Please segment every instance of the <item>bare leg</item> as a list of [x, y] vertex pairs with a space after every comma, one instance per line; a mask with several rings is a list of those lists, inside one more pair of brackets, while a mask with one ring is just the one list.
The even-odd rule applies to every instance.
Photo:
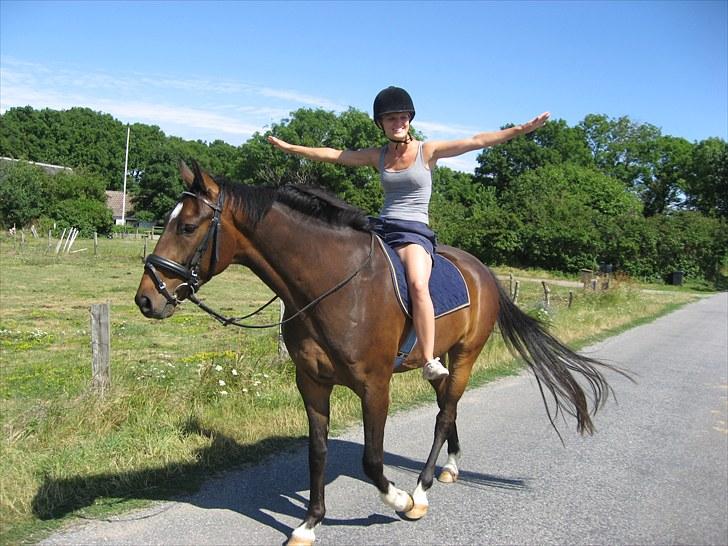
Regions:
[[418, 341], [426, 362], [434, 359], [435, 324], [434, 309], [429, 290], [429, 283], [432, 267], [432, 259], [425, 249], [416, 244], [409, 244], [397, 248], [396, 251], [405, 266], [405, 272], [412, 301], [413, 322]]

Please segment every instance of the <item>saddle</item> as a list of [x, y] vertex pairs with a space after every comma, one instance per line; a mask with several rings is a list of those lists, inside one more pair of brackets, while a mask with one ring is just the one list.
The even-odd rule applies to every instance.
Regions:
[[[429, 283], [430, 293], [435, 311], [435, 319], [439, 318], [469, 306], [470, 302], [469, 292], [463, 276], [457, 267], [449, 259], [436, 253]], [[385, 243], [377, 235], [377, 241], [385, 252], [388, 262], [393, 284], [398, 301], [402, 310], [408, 318], [412, 319], [411, 301], [403, 264], [394, 249]], [[395, 359], [395, 369], [399, 367], [410, 353], [417, 340], [414, 327], [410, 325], [410, 330]]]

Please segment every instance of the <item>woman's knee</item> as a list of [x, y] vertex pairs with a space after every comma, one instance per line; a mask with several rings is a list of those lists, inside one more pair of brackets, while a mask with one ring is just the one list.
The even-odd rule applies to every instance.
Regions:
[[415, 278], [408, 281], [410, 291], [412, 296], [417, 298], [422, 297], [429, 297], [429, 284], [428, 279], [419, 278]]

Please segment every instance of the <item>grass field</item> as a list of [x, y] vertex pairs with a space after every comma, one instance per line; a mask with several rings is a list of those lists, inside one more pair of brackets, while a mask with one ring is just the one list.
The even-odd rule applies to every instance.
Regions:
[[[95, 256], [93, 241], [77, 241], [73, 248], [88, 250], [56, 257], [46, 241], [2, 238], [0, 242], [0, 318], [2, 433], [0, 460], [0, 544], [31, 541], [75, 515], [91, 517], [132, 506], [144, 499], [162, 499], [180, 491], [193, 489], [210, 472], [258, 460], [267, 453], [298, 444], [307, 432], [306, 418], [293, 381], [293, 364], [278, 357], [276, 330], [248, 331], [223, 327], [192, 306], [186, 305], [167, 321], [145, 320], [132, 302], [142, 271], [142, 239], [101, 240]], [[647, 293], [632, 283], [621, 282], [608, 291], [589, 291], [552, 285], [550, 309], [542, 308], [542, 287], [520, 271], [513, 274], [523, 276], [519, 305], [546, 320], [563, 340], [579, 346], [653, 318], [698, 297], [687, 291]], [[245, 268], [233, 267], [202, 289], [205, 301], [228, 314], [243, 315], [270, 299], [270, 291]], [[111, 303], [111, 388], [102, 398], [91, 390], [90, 305], [105, 302]], [[499, 375], [515, 373], [520, 369], [505, 350], [499, 336], [494, 336], [480, 358], [471, 384], [479, 384]], [[435, 398], [417, 372], [394, 377], [392, 397], [395, 410]], [[334, 389], [332, 433], [357, 422], [360, 416], [359, 400], [345, 388]], [[258, 320], [271, 323], [278, 319], [278, 306], [272, 306]], [[573, 306], [567, 309], [569, 289], [574, 292]]]

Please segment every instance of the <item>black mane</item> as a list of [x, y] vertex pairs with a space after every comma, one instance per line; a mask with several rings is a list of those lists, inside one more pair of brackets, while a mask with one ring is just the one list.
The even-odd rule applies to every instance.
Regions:
[[362, 210], [345, 202], [326, 190], [318, 187], [306, 185], [286, 185], [277, 187], [263, 186], [251, 186], [243, 184], [219, 181], [220, 185], [224, 186], [227, 192], [231, 196], [232, 206], [242, 208], [253, 227], [264, 218], [274, 203], [278, 202], [304, 215], [320, 221], [334, 228], [347, 227], [357, 230], [366, 231], [370, 230], [368, 217]]

